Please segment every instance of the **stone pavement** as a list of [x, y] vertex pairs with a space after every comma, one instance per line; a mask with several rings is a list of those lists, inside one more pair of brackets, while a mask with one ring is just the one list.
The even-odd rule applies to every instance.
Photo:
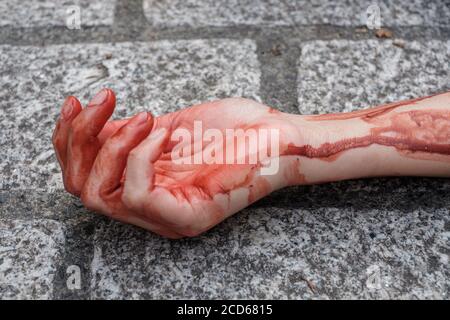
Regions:
[[[378, 1], [383, 25], [393, 32], [392, 39], [380, 39], [365, 27], [364, 14], [373, 1], [331, 1], [245, 0], [241, 1], [187, 0], [118, 0], [38, 1], [0, 0], [0, 274], [0, 298], [54, 299], [143, 298], [283, 298], [290, 299], [395, 298], [448, 299], [450, 288], [450, 179], [413, 178], [371, 179], [281, 190], [241, 212], [200, 237], [175, 241], [163, 239], [148, 232], [89, 213], [77, 199], [64, 192], [50, 137], [64, 96], [75, 94], [85, 103], [98, 89], [107, 86], [118, 92], [118, 118], [146, 109], [158, 115], [202, 101], [232, 96], [242, 96], [258, 100], [286, 112], [315, 113], [355, 110], [377, 104], [450, 90], [450, 1]], [[81, 29], [68, 29], [66, 18], [78, 10], [81, 15]], [[80, 268], [80, 289], [70, 285], [72, 267]]]

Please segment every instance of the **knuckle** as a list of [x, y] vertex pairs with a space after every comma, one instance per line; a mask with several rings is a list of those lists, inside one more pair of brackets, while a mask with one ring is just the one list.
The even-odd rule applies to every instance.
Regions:
[[83, 123], [80, 118], [75, 118], [72, 122], [70, 126], [70, 130], [72, 131], [74, 135], [77, 135], [83, 132], [84, 131], [84, 127]]
[[81, 192], [79, 188], [76, 185], [71, 177], [66, 174], [64, 174], [63, 179], [64, 186], [66, 191], [78, 197], [80, 197]]
[[98, 194], [98, 188], [95, 184], [91, 183], [90, 179], [88, 179], [84, 185], [80, 193], [80, 197], [81, 201], [87, 209], [94, 211], [101, 211], [102, 204], [102, 200], [101, 200], [99, 195]]
[[108, 139], [104, 144], [102, 148], [104, 151], [102, 152], [105, 152], [111, 156], [109, 157], [121, 157], [126, 156], [126, 148], [123, 142], [119, 139], [116, 138], [118, 137], [113, 136]]
[[89, 193], [84, 190], [81, 193], [81, 194], [80, 198], [85, 207], [89, 210], [96, 211], [98, 211], [99, 207], [99, 205], [96, 197], [93, 196]]
[[129, 152], [128, 159], [130, 162], [131, 163], [138, 163], [145, 160], [144, 157], [144, 156], [138, 147], [136, 147]]

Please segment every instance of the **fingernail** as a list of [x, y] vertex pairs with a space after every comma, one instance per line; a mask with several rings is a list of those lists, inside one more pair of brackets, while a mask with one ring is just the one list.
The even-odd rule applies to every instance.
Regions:
[[61, 112], [61, 116], [62, 120], [67, 121], [71, 116], [74, 108], [72, 99], [69, 96], [65, 101], [62, 108]]
[[148, 121], [148, 118], [149, 116], [147, 112], [141, 112], [132, 119], [132, 121], [131, 125], [134, 126], [138, 126], [143, 124], [144, 123]]
[[95, 95], [89, 103], [88, 106], [90, 107], [97, 106], [102, 104], [107, 100], [108, 96], [108, 90], [104, 89], [103, 89]]

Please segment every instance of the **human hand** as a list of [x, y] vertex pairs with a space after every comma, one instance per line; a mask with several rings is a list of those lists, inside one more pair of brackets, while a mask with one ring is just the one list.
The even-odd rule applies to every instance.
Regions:
[[[276, 156], [281, 141], [285, 146], [296, 137], [296, 127], [285, 120], [282, 113], [253, 101], [242, 99], [227, 99], [205, 103], [155, 118], [144, 112], [130, 119], [117, 121], [108, 121], [115, 107], [115, 96], [111, 90], [103, 90], [83, 109], [77, 98], [69, 97], [65, 102], [53, 136], [53, 143], [62, 171], [66, 190], [80, 198], [86, 207], [125, 222], [135, 224], [165, 236], [173, 238], [196, 235], [214, 226], [227, 217], [271, 192], [288, 184], [294, 184], [300, 176], [296, 173], [297, 159], [286, 159], [274, 174], [263, 176], [260, 172], [264, 169], [263, 161]], [[263, 151], [260, 144], [249, 146], [251, 137], [245, 136], [251, 130], [258, 134], [267, 129], [267, 145]], [[226, 138], [226, 130], [243, 133], [244, 140], [235, 136]], [[277, 140], [270, 144], [270, 131], [277, 130]], [[226, 153], [225, 145], [230, 142], [234, 144], [231, 155]], [[174, 153], [183, 155], [185, 161], [172, 159]], [[180, 142], [181, 134], [189, 134], [189, 139]], [[200, 136], [195, 132], [195, 126], [201, 126]], [[209, 134], [210, 141], [202, 141]], [[220, 155], [222, 161], [217, 161]], [[205, 158], [210, 155], [209, 161]]]
[[393, 104], [351, 113], [313, 116], [304, 116], [285, 114], [253, 101], [235, 98], [205, 103], [155, 118], [144, 112], [126, 120], [108, 121], [115, 107], [115, 97], [113, 91], [104, 89], [83, 109], [77, 98], [69, 97], [65, 102], [53, 136], [53, 143], [63, 174], [65, 188], [71, 193], [80, 197], [86, 207], [121, 221], [137, 225], [170, 238], [198, 235], [255, 201], [275, 190], [289, 185], [317, 183], [370, 176], [407, 175], [450, 176], [450, 93]]

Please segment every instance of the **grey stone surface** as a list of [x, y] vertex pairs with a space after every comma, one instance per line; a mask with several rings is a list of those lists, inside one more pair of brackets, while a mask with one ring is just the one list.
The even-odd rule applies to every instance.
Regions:
[[394, 45], [394, 40], [382, 41], [374, 40], [352, 41], [343, 40], [321, 41], [312, 41], [302, 45], [302, 51], [298, 64], [298, 96], [299, 110], [302, 114], [349, 111], [391, 102], [443, 92], [450, 90], [450, 41], [429, 40], [425, 41], [405, 41], [396, 39], [396, 43], [404, 43], [404, 48]]
[[141, 110], [148, 110], [157, 115], [204, 101], [231, 96], [245, 96], [258, 100], [260, 71], [255, 51], [255, 43], [250, 40], [237, 41], [225, 40], [179, 40], [181, 41], [137, 42], [133, 43], [60, 45], [44, 47], [30, 46], [18, 47], [6, 45], [0, 47], [0, 59], [4, 62], [0, 68], [0, 80], [3, 85], [0, 90], [0, 120], [2, 127], [0, 142], [1, 149], [8, 151], [0, 154], [0, 182], [3, 188], [12, 189], [50, 190], [62, 187], [60, 173], [50, 141], [54, 124], [65, 96], [74, 94], [86, 104], [90, 96], [103, 87], [112, 88], [117, 94], [118, 104], [116, 116], [130, 116]]
[[94, 239], [95, 252], [92, 262], [92, 298], [177, 298], [200, 299], [215, 298], [286, 299], [319, 298], [323, 299], [386, 298], [414, 299], [418, 298], [437, 299], [447, 299], [450, 285], [448, 266], [449, 236], [448, 225], [450, 221], [447, 208], [419, 208], [407, 213], [397, 210], [358, 208], [317, 207], [308, 209], [281, 208], [275, 205], [245, 210], [199, 238], [180, 241], [165, 240], [135, 228], [108, 221], [97, 227]]
[[[379, 1], [383, 23], [393, 27], [394, 35], [405, 39], [405, 49], [393, 47], [390, 41], [376, 40], [372, 31], [353, 27], [362, 24], [360, 13], [366, 11], [369, 1], [310, 2], [240, 1], [157, 1], [144, 11], [142, 0], [118, 0], [114, 12], [88, 11], [102, 16], [88, 20], [100, 24], [77, 31], [70, 30], [56, 20], [55, 12], [36, 11], [37, 6], [47, 6], [49, 1], [29, 1], [29, 12], [11, 8], [18, 1], [0, 1], [0, 17], [4, 24], [0, 29], [0, 212], [0, 298], [46, 298], [69, 299], [110, 298], [301, 298], [306, 299], [379, 298], [449, 299], [450, 285], [449, 263], [450, 247], [450, 179], [420, 178], [368, 179], [281, 190], [239, 213], [199, 238], [169, 241], [135, 227], [121, 224], [90, 212], [74, 197], [64, 192], [50, 143], [50, 136], [64, 95], [75, 94], [85, 103], [99, 87], [109, 86], [119, 92], [117, 117], [127, 116], [145, 108], [159, 114], [205, 100], [235, 95], [259, 99], [283, 111], [308, 113], [351, 109], [448, 89], [449, 27], [448, 1]], [[82, 284], [78, 291], [67, 288], [67, 266], [80, 266]], [[113, 6], [112, 1], [90, 1], [88, 6]], [[337, 91], [335, 82], [342, 79], [349, 88]], [[335, 104], [325, 104], [330, 87]], [[353, 63], [356, 69], [367, 69], [362, 73], [352, 74]], [[317, 97], [314, 89], [325, 94]]]
[[21, 27], [54, 26], [72, 26], [73, 16], [78, 20], [78, 11], [80, 16], [81, 27], [86, 26], [111, 25], [113, 21], [116, 0], [98, 0], [94, 1], [86, 0], [59, 0], [55, 1], [49, 0], [30, 0], [26, 1], [16, 0], [2, 0], [0, 3], [0, 27], [8, 26]]
[[2, 220], [0, 222], [0, 299], [48, 299], [53, 297], [53, 281], [58, 267], [62, 262], [62, 253], [64, 250], [65, 239], [64, 234], [64, 227], [61, 223], [51, 220], [32, 220], [24, 221], [15, 219], [13, 220]]
[[425, 0], [403, 1], [375, 1], [367, 0], [363, 1], [353, 0], [340, 1], [326, 0], [313, 1], [301, 0], [290, 1], [286, 0], [236, 0], [226, 1], [204, 0], [144, 0], [143, 5], [145, 14], [149, 23], [156, 27], [194, 27], [217, 26], [245, 25], [268, 26], [289, 26], [319, 24], [329, 24], [343, 26], [365, 25], [367, 20], [367, 9], [376, 2], [380, 11], [381, 24], [387, 26], [407, 26], [416, 25], [449, 26], [450, 4], [444, 0], [430, 2]]

